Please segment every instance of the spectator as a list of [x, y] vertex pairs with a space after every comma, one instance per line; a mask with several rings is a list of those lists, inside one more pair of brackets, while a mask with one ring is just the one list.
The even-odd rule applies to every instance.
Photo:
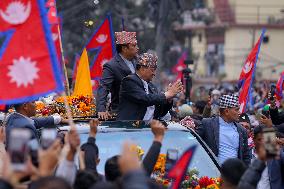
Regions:
[[[279, 125], [283, 123], [284, 123], [284, 115], [283, 113], [279, 113], [278, 111], [278, 107], [277, 109], [275, 98], [272, 99], [274, 100], [270, 100], [271, 105], [270, 106], [269, 110], [271, 119], [273, 124], [275, 125]], [[271, 95], [271, 94], [269, 94], [268, 97], [269, 100]]]
[[46, 177], [40, 178], [31, 184], [28, 189], [72, 189], [70, 185], [63, 179], [58, 177], [52, 176], [48, 176], [50, 177]]
[[198, 101], [194, 103], [192, 107], [193, 113], [191, 116], [193, 119], [201, 121], [203, 119], [203, 115], [202, 117], [206, 104], [206, 101]]
[[65, 179], [69, 182], [70, 185], [73, 185], [74, 182], [76, 177], [77, 168], [74, 161], [75, 154], [77, 153], [77, 148], [79, 147], [80, 143], [80, 138], [78, 133], [75, 129], [71, 129], [69, 133], [68, 134], [68, 139], [69, 149], [66, 156], [59, 164], [56, 171], [55, 175], [59, 177], [61, 177]]
[[251, 127], [250, 120], [247, 114], [245, 113], [241, 113], [243, 114], [240, 114], [239, 118], [239, 122], [243, 127], [244, 128], [247, 130], [248, 134], [251, 132]]
[[280, 159], [272, 159], [267, 156], [266, 151], [264, 147], [263, 130], [264, 126], [259, 126], [254, 129], [254, 135], [255, 151], [256, 157], [249, 168], [243, 176], [239, 184], [239, 188], [245, 188], [252, 189], [250, 188], [265, 189], [279, 189], [283, 188], [284, 184], [283, 176], [284, 174], [283, 168], [284, 166], [284, 152], [282, 147], [280, 150]]
[[179, 107], [178, 108], [178, 116], [180, 120], [185, 118], [187, 116], [191, 116], [193, 114], [193, 110], [192, 110], [191, 106], [188, 105], [188, 104], [184, 104]]
[[221, 173], [221, 177], [222, 181], [223, 181], [221, 185], [221, 189], [236, 189], [241, 178], [247, 167], [246, 166], [241, 160], [234, 158], [230, 159], [227, 159], [221, 166], [221, 170], [220, 168]]
[[250, 121], [249, 117], [246, 113], [242, 113], [239, 117], [239, 122], [242, 126], [245, 130], [246, 129], [248, 136], [248, 146], [250, 150], [250, 154], [252, 158], [252, 153], [254, 145], [253, 140], [253, 135]]
[[[97, 171], [97, 165], [98, 165], [100, 161], [99, 156], [99, 149], [96, 144], [96, 141], [97, 127], [99, 123], [98, 119], [96, 119], [90, 121], [90, 132], [89, 136], [88, 141], [81, 146], [81, 151], [85, 152], [84, 153], [84, 159], [85, 169], [88, 171], [92, 172], [97, 176], [99, 176], [98, 172]], [[99, 177], [101, 177], [102, 180], [102, 176]]]
[[53, 126], [53, 128], [56, 124], [63, 123], [68, 123], [67, 120], [66, 120], [62, 118], [58, 115], [48, 117], [36, 118], [30, 118], [34, 116], [35, 116], [36, 112], [35, 103], [33, 102], [26, 102], [28, 103], [18, 104], [14, 105], [16, 112], [8, 116], [6, 123], [6, 137], [7, 137], [6, 141], [9, 142], [9, 135], [12, 129], [15, 128], [26, 128], [30, 130], [32, 135], [32, 138], [35, 138], [39, 140], [39, 135], [38, 137], [37, 129], [44, 127]]
[[78, 171], [76, 177], [73, 187], [73, 189], [87, 189], [91, 187], [89, 186], [91, 186], [97, 183], [97, 182], [101, 180], [101, 178], [97, 175], [96, 175], [92, 172], [85, 170], [81, 171]]
[[239, 119], [239, 106], [238, 97], [235, 95], [224, 95], [220, 97], [220, 116], [209, 118], [203, 119], [198, 127], [196, 131], [209, 147], [218, 158], [220, 164], [222, 164], [226, 159], [231, 158], [238, 158], [244, 161], [247, 166], [250, 162], [250, 151], [248, 147], [248, 135], [245, 129], [238, 123]]

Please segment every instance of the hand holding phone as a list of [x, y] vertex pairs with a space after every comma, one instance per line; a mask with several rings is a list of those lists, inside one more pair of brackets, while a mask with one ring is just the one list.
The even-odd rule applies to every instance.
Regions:
[[272, 101], [274, 101], [274, 98], [276, 87], [275, 85], [271, 85], [270, 92], [269, 91], [270, 95], [269, 100]]
[[16, 128], [18, 129], [13, 129], [10, 134], [8, 146], [8, 152], [11, 158], [12, 169], [16, 171], [24, 171], [26, 167], [26, 162], [28, 158], [28, 141], [30, 140], [31, 136], [31, 132], [27, 129], [22, 129]]
[[266, 157], [270, 158], [274, 158], [275, 157], [279, 154], [279, 150], [277, 146], [277, 143], [276, 132], [274, 128], [264, 128], [263, 133], [264, 142], [264, 146], [266, 153]]

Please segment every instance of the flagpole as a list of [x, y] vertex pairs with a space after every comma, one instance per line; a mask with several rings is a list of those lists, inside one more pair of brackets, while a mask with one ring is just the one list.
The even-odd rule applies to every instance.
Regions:
[[65, 85], [65, 90], [68, 96], [70, 95], [69, 81], [68, 78], [67, 71], [65, 63], [64, 59], [65, 61], [64, 55], [62, 43], [61, 36], [60, 28], [59, 23], [57, 29], [58, 29], [59, 39], [61, 54], [61, 59], [64, 72], [65, 80], [66, 84]]
[[[59, 41], [61, 53], [61, 59], [64, 73], [66, 85], [65, 83], [65, 91], [69, 97], [70, 93], [69, 84], [67, 71], [65, 63], [64, 53], [63, 48], [61, 34], [60, 27], [60, 23], [59, 21], [57, 28], [59, 37]], [[53, 2], [56, 4], [54, 4], [56, 12], [57, 12], [57, 10], [56, 1]], [[57, 22], [59, 20], [57, 16]], [[57, 15], [57, 13], [55, 14]]]

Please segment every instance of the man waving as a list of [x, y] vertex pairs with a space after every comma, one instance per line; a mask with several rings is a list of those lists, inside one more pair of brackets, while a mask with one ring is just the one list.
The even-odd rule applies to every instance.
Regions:
[[157, 56], [150, 53], [145, 53], [138, 58], [138, 62], [136, 66], [136, 74], [130, 75], [126, 77], [122, 80], [120, 91], [120, 100], [118, 108], [118, 120], [144, 120], [146, 121], [154, 119], [158, 119], [164, 116], [169, 110], [172, 106], [172, 98], [176, 96], [180, 92], [184, 89], [180, 81], [168, 86], [168, 90], [164, 93], [159, 93], [157, 89], [151, 82], [151, 81], [155, 75], [155, 73], [157, 66]]

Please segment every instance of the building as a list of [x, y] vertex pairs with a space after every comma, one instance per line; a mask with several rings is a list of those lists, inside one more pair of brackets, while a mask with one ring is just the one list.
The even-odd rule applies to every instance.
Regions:
[[[249, 52], [253, 45], [258, 39], [261, 33], [262, 27], [267, 29], [261, 49], [257, 66], [256, 77], [257, 80], [277, 80], [280, 74], [284, 69], [284, 52], [283, 48], [284, 42], [284, 1], [282, 0], [217, 0], [208, 0], [204, 2], [205, 7], [194, 10], [185, 14], [183, 26], [177, 27], [177, 31], [186, 31], [190, 32], [191, 44], [193, 54], [195, 58], [195, 71], [196, 77], [209, 77], [227, 80], [228, 81], [234, 81], [238, 79], [242, 67]], [[199, 21], [196, 21], [196, 17], [200, 17]]]

